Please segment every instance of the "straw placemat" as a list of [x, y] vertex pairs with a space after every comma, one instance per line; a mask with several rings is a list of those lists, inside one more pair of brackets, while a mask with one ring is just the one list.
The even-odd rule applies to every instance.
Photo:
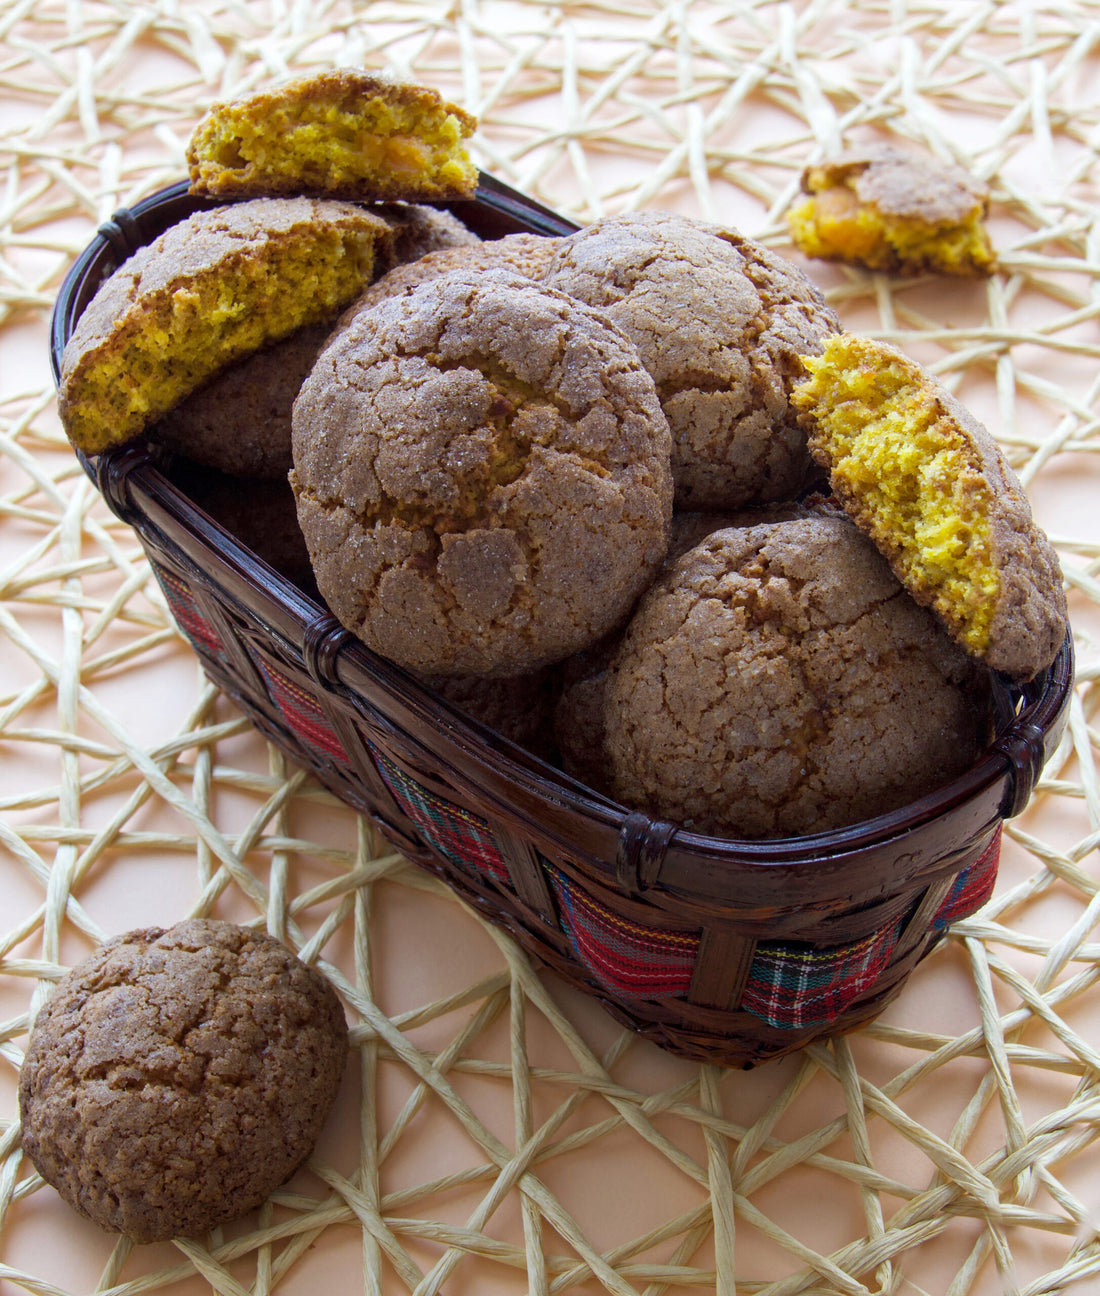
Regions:
[[[215, 1291], [509, 1292], [922, 1294], [1091, 1292], [1099, 1280], [1100, 988], [1095, 704], [1100, 364], [1100, 161], [1100, 4], [913, 0], [591, 4], [320, 0], [4, 1], [0, 15], [0, 932], [0, 1293]], [[182, 175], [183, 146], [204, 102], [296, 69], [355, 62], [434, 84], [480, 116], [479, 161], [499, 176], [583, 220], [630, 207], [670, 207], [726, 220], [788, 252], [783, 216], [805, 162], [874, 136], [920, 147], [990, 180], [1001, 271], [987, 282], [904, 281], [811, 265], [848, 326], [891, 339], [931, 365], [991, 426], [1008, 450], [1063, 558], [1077, 633], [1080, 677], [1067, 737], [1027, 815], [1009, 825], [999, 886], [990, 906], [955, 929], [884, 1017], [853, 1036], [745, 1074], [675, 1061], [614, 1026], [367, 833], [359, 822], [269, 748], [203, 678], [174, 629], [132, 534], [110, 516], [69, 455], [55, 415], [47, 365], [46, 317], [65, 268], [110, 211]], [[193, 913], [265, 925], [334, 979], [345, 996], [356, 1049], [339, 1111], [310, 1166], [257, 1215], [205, 1241], [132, 1249], [73, 1217], [21, 1156], [14, 1087], [30, 1021], [56, 978], [99, 939], [145, 920], [167, 925]]]

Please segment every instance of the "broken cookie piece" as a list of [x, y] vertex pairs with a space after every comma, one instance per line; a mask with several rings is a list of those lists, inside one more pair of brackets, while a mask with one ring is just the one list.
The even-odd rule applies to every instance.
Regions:
[[961, 276], [988, 275], [995, 264], [995, 255], [984, 223], [988, 202], [988, 188], [961, 169], [885, 146], [844, 154], [834, 160], [808, 166], [801, 177], [804, 196], [787, 214], [794, 243], [808, 256], [854, 264], [874, 270], [911, 274], [929, 271]]
[[822, 354], [804, 358], [810, 377], [793, 388], [792, 401], [805, 421], [811, 454], [828, 472], [833, 492], [858, 526], [870, 536], [916, 601], [931, 607], [958, 641], [974, 656], [1017, 681], [1027, 681], [1053, 662], [1066, 634], [1066, 603], [1058, 557], [1044, 532], [1036, 525], [1024, 490], [990, 433], [915, 361], [886, 344], [844, 333], [830, 340]]
[[476, 129], [476, 118], [425, 86], [388, 80], [361, 69], [338, 68], [291, 79], [285, 83], [212, 106], [193, 131], [187, 151], [192, 193], [223, 198], [308, 194], [368, 201], [405, 200], [415, 202], [472, 197], [478, 184], [478, 171], [467, 154], [465, 142]]

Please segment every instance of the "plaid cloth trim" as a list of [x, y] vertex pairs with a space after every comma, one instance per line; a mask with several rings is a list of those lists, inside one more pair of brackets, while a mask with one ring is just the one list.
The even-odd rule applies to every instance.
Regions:
[[[794, 942], [760, 942], [755, 951], [739, 1008], [780, 1029], [796, 1029], [826, 1025], [838, 1018], [857, 997], [871, 989], [888, 965], [907, 919], [904, 915], [856, 942], [821, 949]], [[700, 933], [667, 931], [628, 921], [599, 902], [555, 868], [548, 867], [566, 931], [577, 956], [599, 984], [624, 1000], [686, 995], [700, 946]], [[999, 829], [987, 848], [956, 879], [932, 921], [934, 932], [975, 911], [988, 900], [996, 879], [1001, 835]]]
[[1002, 836], [1002, 827], [999, 823], [990, 843], [978, 858], [958, 875], [932, 921], [932, 929], [939, 933], [954, 922], [974, 913], [988, 901], [993, 891], [997, 877]]
[[307, 749], [320, 758], [347, 767], [349, 760], [346, 750], [334, 733], [318, 701], [260, 657], [258, 663], [273, 699], [291, 730]]
[[860, 940], [846, 945], [819, 949], [762, 942], [757, 947], [743, 993], [741, 1008], [775, 1027], [793, 1029], [827, 1024], [835, 1020], [860, 994], [870, 990], [886, 968], [905, 921], [898, 920]]
[[504, 885], [510, 885], [510, 874], [487, 820], [426, 791], [381, 754], [376, 752], [376, 763], [383, 779], [403, 812], [433, 848], [452, 863], [475, 874], [487, 874]]
[[552, 869], [551, 878], [567, 934], [578, 957], [602, 985], [623, 998], [649, 998], [685, 995], [688, 991], [700, 943], [699, 932], [674, 932], [650, 928], [626, 919], [601, 905], [560, 871]]
[[159, 566], [154, 564], [153, 569], [167, 601], [174, 620], [200, 654], [212, 658], [224, 667], [227, 663], [227, 656], [220, 640], [209, 623], [199, 612], [188, 585], [178, 576]]

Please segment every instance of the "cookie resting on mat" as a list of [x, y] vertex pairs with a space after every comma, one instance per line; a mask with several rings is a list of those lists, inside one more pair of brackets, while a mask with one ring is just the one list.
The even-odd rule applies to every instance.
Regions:
[[221, 369], [300, 328], [333, 318], [374, 278], [378, 248], [387, 249], [394, 235], [388, 222], [353, 204], [298, 198], [254, 200], [196, 213], [133, 254], [104, 282], [78, 321], [63, 354], [59, 387], [61, 420], [72, 444], [93, 455], [135, 437]]
[[822, 355], [805, 358], [810, 377], [796, 386], [791, 397], [806, 425], [812, 454], [828, 472], [833, 492], [858, 525], [871, 537], [915, 599], [936, 612], [953, 636], [976, 658], [1021, 683], [1053, 663], [1067, 629], [1066, 601], [1057, 553], [1033, 518], [1026, 494], [993, 438], [981, 424], [916, 362], [887, 344], [846, 334], [832, 338]]
[[807, 167], [801, 176], [804, 195], [787, 214], [794, 243], [809, 256], [859, 265], [874, 270], [902, 273], [930, 271], [963, 276], [987, 275], [996, 261], [984, 222], [988, 201], [988, 188], [961, 169], [886, 146], [845, 153], [836, 159]]
[[339, 1000], [327, 981], [272, 937], [224, 922], [195, 919], [171, 927], [137, 930], [111, 939], [63, 978], [38, 1014], [20, 1074], [19, 1097], [23, 1149], [47, 1182], [76, 1210], [102, 1227], [140, 1243], [196, 1235], [254, 1209], [292, 1175], [310, 1153], [336, 1095], [348, 1052], [347, 1028]]
[[742, 838], [797, 836], [840, 827], [903, 807], [968, 769], [989, 737], [989, 675], [950, 640], [934, 617], [908, 597], [870, 541], [842, 514], [823, 514], [716, 531], [669, 564], [643, 598], [608, 666], [603, 717], [608, 790], [622, 803], [701, 833]]
[[473, 196], [479, 175], [467, 152], [465, 142], [476, 130], [477, 119], [427, 87], [391, 81], [357, 68], [339, 68], [294, 78], [282, 84], [212, 106], [193, 130], [187, 152], [192, 193], [231, 198], [308, 193], [364, 201], [457, 199]]
[[447, 273], [356, 315], [323, 351], [293, 407], [294, 484], [301, 523], [321, 592], [335, 615], [372, 649], [411, 669], [430, 674], [516, 675], [566, 657], [623, 619], [665, 555], [671, 509], [668, 428], [650, 378], [629, 341], [600, 314], [512, 272], [492, 271]]
[[720, 226], [666, 212], [644, 212], [603, 219], [557, 242], [555, 256], [541, 275], [542, 281], [601, 311], [631, 338], [654, 381], [672, 432], [676, 504], [679, 509], [720, 509], [791, 498], [815, 475], [802, 432], [788, 403], [787, 385], [801, 373], [798, 355], [816, 350], [840, 326], [818, 289], [801, 272], [764, 247]]

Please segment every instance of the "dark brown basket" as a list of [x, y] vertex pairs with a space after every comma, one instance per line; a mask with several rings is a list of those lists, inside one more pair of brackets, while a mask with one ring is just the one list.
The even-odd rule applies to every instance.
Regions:
[[[966, 775], [900, 811], [849, 828], [796, 839], [745, 842], [698, 835], [623, 809], [486, 729], [355, 640], [319, 602], [261, 561], [168, 480], [141, 443], [83, 461], [113, 511], [137, 530], [179, 626], [191, 641], [206, 671], [290, 757], [310, 768], [327, 788], [370, 819], [410, 859], [427, 868], [569, 983], [600, 999], [610, 1013], [662, 1047], [694, 1059], [744, 1067], [857, 1025], [879, 1012], [951, 923], [985, 903], [995, 881], [1002, 820], [1022, 810], [1065, 725], [1074, 668], [1069, 635], [1053, 666], [1022, 690], [995, 679], [999, 736]], [[203, 205], [180, 183], [113, 217], [72, 267], [55, 306], [51, 347], [55, 376], [72, 327], [105, 275], [138, 247]], [[477, 233], [488, 239], [523, 229], [558, 236], [576, 227], [486, 175], [475, 200], [452, 208]]]

